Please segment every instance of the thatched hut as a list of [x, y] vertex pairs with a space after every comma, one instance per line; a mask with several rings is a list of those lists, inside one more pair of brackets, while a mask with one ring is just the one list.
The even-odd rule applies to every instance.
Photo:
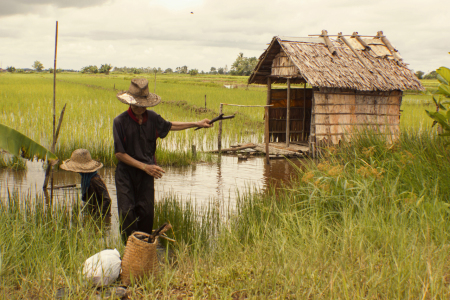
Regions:
[[[312, 151], [320, 141], [336, 144], [344, 137], [350, 138], [352, 134], [365, 127], [370, 127], [393, 138], [397, 137], [399, 133], [400, 109], [403, 90], [425, 90], [420, 82], [403, 61], [398, 52], [390, 43], [380, 30], [376, 36], [360, 36], [357, 32], [347, 36], [340, 33], [331, 39], [325, 30], [319, 35], [301, 38], [274, 37], [260, 58], [258, 64], [248, 80], [248, 83], [267, 84], [267, 105], [272, 105], [266, 109], [266, 141], [275, 142], [286, 142], [287, 147], [292, 143], [307, 143]], [[274, 83], [287, 83], [287, 88], [271, 88]], [[307, 89], [307, 83], [312, 87]]]

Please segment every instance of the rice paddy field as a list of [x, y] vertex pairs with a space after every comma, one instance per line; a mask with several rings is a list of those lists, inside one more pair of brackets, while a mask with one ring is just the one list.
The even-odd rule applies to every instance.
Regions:
[[[127, 90], [132, 77], [119, 75], [99, 76], [72, 74], [58, 74], [57, 91], [57, 118], [65, 103], [67, 106], [56, 151], [57, 156], [63, 158], [70, 157], [71, 152], [78, 148], [88, 148], [92, 156], [108, 166], [117, 164], [113, 152], [112, 123], [114, 117], [126, 110], [127, 106], [117, 100], [115, 96], [119, 90]], [[218, 114], [220, 103], [236, 103], [244, 105], [260, 105], [265, 103], [264, 89], [252, 87], [246, 90], [244, 83], [246, 78], [237, 78], [217, 76], [192, 78], [192, 76], [158, 75], [156, 85], [156, 92], [163, 98], [163, 103], [153, 108], [168, 121], [197, 121], [207, 118], [211, 119]], [[52, 133], [52, 97], [53, 79], [52, 74], [2, 74], [0, 78], [0, 103], [1, 109], [0, 122], [24, 133], [43, 145], [50, 146]], [[216, 148], [218, 126], [210, 130], [190, 130], [179, 132], [173, 132], [165, 139], [159, 141], [157, 157], [161, 165], [188, 164], [192, 161], [191, 146], [196, 145], [198, 151]], [[223, 145], [244, 141], [261, 141], [263, 129], [262, 108], [248, 108], [224, 107], [224, 114], [236, 114], [234, 121], [224, 122]], [[231, 82], [241, 85], [239, 89], [227, 89], [222, 86]], [[150, 76], [150, 91], [154, 91], [154, 79]]]
[[[119, 90], [127, 90], [132, 78], [129, 74], [113, 74], [108, 76], [58, 73], [57, 90], [57, 119], [65, 103], [67, 106], [61, 131], [56, 148], [56, 155], [61, 158], [68, 158], [74, 149], [88, 148], [94, 158], [101, 161], [107, 166], [114, 166], [117, 162], [113, 152], [112, 123], [114, 117], [126, 110], [127, 106], [117, 100], [115, 96]], [[152, 109], [170, 121], [196, 121], [206, 118], [210, 119], [218, 114], [220, 103], [247, 105], [265, 105], [266, 88], [262, 86], [246, 86], [247, 77], [210, 75], [159, 74], [156, 78], [156, 89], [153, 75], [147, 76], [149, 80], [149, 89], [162, 97], [163, 102]], [[45, 146], [50, 147], [52, 133], [52, 102], [53, 80], [52, 74], [8, 74], [0, 74], [0, 123], [7, 125], [25, 134]], [[198, 151], [217, 149], [218, 125], [212, 129], [206, 130], [173, 132], [165, 139], [159, 141], [157, 157], [160, 165], [187, 165], [197, 159], [212, 160], [210, 156], [192, 158], [191, 146], [196, 145]], [[224, 147], [237, 142], [263, 142], [263, 108], [224, 106], [224, 114], [237, 114], [235, 119], [223, 122], [223, 139], [222, 143]], [[428, 130], [431, 122], [423, 110], [434, 108], [431, 102], [431, 96], [418, 93], [406, 93], [403, 99], [401, 124], [402, 128], [413, 128], [419, 130]], [[437, 88], [437, 81], [423, 81], [429, 91]], [[233, 85], [236, 89], [227, 89], [223, 85]]]
[[[450, 297], [450, 180], [449, 141], [436, 135], [424, 110], [435, 110], [430, 95], [406, 91], [402, 102], [401, 137], [393, 144], [389, 144], [380, 136], [369, 132], [351, 143], [324, 149], [324, 155], [316, 161], [305, 159], [292, 175], [290, 182], [264, 190], [251, 190], [238, 196], [236, 207], [231, 210], [219, 203], [200, 208], [175, 196], [162, 198], [156, 205], [156, 225], [169, 220], [175, 229], [169, 234], [177, 243], [163, 243], [167, 250], [161, 259], [160, 276], [147, 278], [128, 287], [128, 299], [445, 299]], [[35, 299], [54, 298], [60, 288], [67, 288], [66, 299], [98, 299], [104, 293], [87, 285], [80, 274], [80, 267], [86, 258], [106, 248], [116, 248], [123, 254], [124, 246], [118, 237], [110, 235], [107, 227], [102, 221], [86, 217], [77, 208], [80, 199], [75, 198], [50, 206], [40, 197], [15, 191], [0, 202], [0, 296], [6, 299]], [[112, 147], [112, 118], [127, 108], [115, 99], [116, 89], [127, 89], [131, 75], [113, 74], [107, 77], [75, 74], [60, 74], [58, 84], [58, 110], [67, 102], [67, 109], [57, 152], [62, 157], [68, 157], [73, 149], [88, 146], [95, 157], [110, 165], [115, 165]], [[246, 77], [161, 75], [157, 77], [156, 92], [165, 101], [154, 109], [168, 120], [193, 121], [217, 114], [220, 102], [259, 105], [265, 103], [265, 87], [246, 87]], [[0, 74], [0, 123], [11, 126], [48, 146], [51, 129], [51, 106], [52, 78], [46, 74]], [[161, 142], [159, 155], [170, 165], [176, 160], [188, 164], [196, 161], [189, 152], [193, 143], [201, 150], [216, 148], [217, 128], [210, 130], [188, 131], [172, 134]], [[225, 115], [237, 112], [235, 120], [224, 124], [225, 145], [242, 141], [262, 141], [262, 113], [255, 109], [225, 107]], [[437, 89], [437, 81], [422, 81], [428, 91]], [[238, 89], [224, 89], [225, 85], [237, 85]], [[207, 94], [207, 111], [201, 110]], [[213, 161], [212, 157], [205, 156], [199, 159]], [[154, 79], [150, 76], [150, 92]]]

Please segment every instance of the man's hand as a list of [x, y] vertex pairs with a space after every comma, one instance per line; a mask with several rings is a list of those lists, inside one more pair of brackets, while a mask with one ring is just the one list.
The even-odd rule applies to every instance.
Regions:
[[144, 171], [149, 175], [157, 179], [161, 178], [163, 174], [161, 174], [166, 172], [160, 167], [156, 165], [148, 165], [146, 164], [143, 168]]
[[209, 124], [210, 120], [208, 119], [204, 119], [204, 120], [197, 122], [197, 127], [204, 128], [209, 128], [213, 126], [213, 124]]

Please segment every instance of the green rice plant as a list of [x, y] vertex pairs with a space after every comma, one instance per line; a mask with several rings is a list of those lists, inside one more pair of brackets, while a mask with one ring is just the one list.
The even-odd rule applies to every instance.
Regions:
[[[73, 150], [80, 148], [88, 148], [93, 157], [108, 166], [115, 165], [112, 135], [112, 124], [114, 117], [126, 110], [127, 106], [119, 102], [115, 97], [118, 89], [127, 89], [130, 82], [122, 77], [114, 77], [73, 74], [60, 74], [57, 80], [57, 112], [67, 102], [67, 107], [55, 153], [62, 160], [69, 158]], [[49, 147], [52, 137], [52, 127], [50, 111], [52, 95], [52, 76], [45, 74], [8, 74], [2, 76], [0, 83], [0, 122], [19, 130], [45, 146]], [[265, 100], [265, 90], [260, 88], [254, 89], [226, 89], [220, 86], [194, 85], [189, 77], [175, 76], [175, 80], [166, 77], [165, 82], [157, 82], [157, 93], [162, 96], [163, 102], [152, 109], [170, 121], [195, 121], [216, 116], [220, 103], [263, 104]], [[224, 123], [223, 146], [233, 143], [248, 141], [262, 141], [263, 131], [263, 112], [250, 108], [242, 108], [224, 107], [224, 114], [236, 114], [236, 118]], [[179, 132], [172, 132], [158, 143], [159, 150], [172, 152], [176, 155], [180, 155], [180, 162], [189, 163], [183, 156], [187, 157], [192, 145], [196, 145], [199, 152], [217, 148], [217, 139], [218, 125], [211, 129], [195, 131], [193, 129]], [[173, 159], [167, 162], [162, 159], [168, 156], [162, 155], [160, 165], [173, 164]], [[207, 112], [203, 112], [205, 95], [207, 95]], [[188, 105], [175, 105], [181, 101], [187, 101]], [[198, 83], [203, 82], [199, 76]]]

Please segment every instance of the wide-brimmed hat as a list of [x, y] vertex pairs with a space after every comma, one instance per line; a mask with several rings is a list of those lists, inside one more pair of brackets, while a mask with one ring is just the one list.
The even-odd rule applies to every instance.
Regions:
[[149, 92], [148, 85], [148, 80], [144, 78], [132, 78], [130, 86], [128, 91], [121, 91], [116, 95], [118, 99], [122, 102], [126, 104], [130, 104], [142, 107], [150, 107], [155, 106], [161, 102], [161, 98], [157, 95]]
[[60, 167], [61, 169], [74, 172], [81, 173], [90, 173], [96, 171], [101, 168], [102, 168], [103, 164], [92, 159], [90, 154], [88, 150], [84, 149], [76, 149], [72, 154], [70, 159], [64, 161]]

